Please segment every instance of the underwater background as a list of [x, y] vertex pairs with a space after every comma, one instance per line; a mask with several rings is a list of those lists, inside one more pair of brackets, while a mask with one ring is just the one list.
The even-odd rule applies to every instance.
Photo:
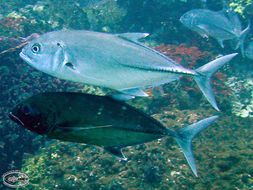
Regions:
[[[178, 129], [210, 116], [218, 114], [220, 118], [197, 137], [193, 142], [193, 151], [195, 156], [199, 177], [194, 176], [176, 142], [166, 138], [143, 144], [124, 148], [123, 151], [129, 161], [125, 163], [107, 153], [99, 147], [47, 139], [22, 128], [8, 118], [8, 113], [16, 104], [33, 95], [41, 92], [56, 91], [83, 92], [100, 95], [105, 95], [109, 90], [102, 88], [70, 82], [52, 77], [34, 69], [23, 61], [19, 56], [20, 49], [14, 48], [23, 43], [25, 38], [35, 33], [41, 34], [65, 28], [70, 29], [78, 29], [112, 33], [135, 32], [146, 32], [151, 34], [143, 42], [149, 46], [172, 58], [187, 68], [196, 68], [203, 65], [219, 56], [235, 52], [226, 41], [224, 50], [213, 38], [203, 38], [195, 32], [190, 30], [180, 23], [179, 18], [187, 11], [198, 8], [205, 8], [217, 11], [221, 10], [223, 6], [221, 0], [70, 0], [47, 0], [41, 1], [27, 0], [0, 1], [0, 52], [13, 48], [9, 51], [0, 55], [0, 170], [0, 175], [11, 170], [20, 170], [30, 175], [29, 184], [21, 189], [106, 189], [110, 190], [143, 189], [242, 189], [249, 190], [253, 188], [253, 60], [248, 57], [237, 56], [217, 72], [212, 78], [212, 84], [217, 102], [222, 112], [215, 111], [200, 92], [194, 81], [188, 77], [183, 77], [179, 80], [164, 85], [160, 88], [145, 89], [149, 97], [135, 99], [127, 102], [131, 105], [145, 112], [159, 121], [169, 128]], [[253, 17], [253, 0], [230, 0], [228, 5], [238, 14], [244, 29]], [[253, 33], [251, 29], [245, 40], [245, 48], [253, 41]], [[0, 189], [10, 189], [0, 182]]]

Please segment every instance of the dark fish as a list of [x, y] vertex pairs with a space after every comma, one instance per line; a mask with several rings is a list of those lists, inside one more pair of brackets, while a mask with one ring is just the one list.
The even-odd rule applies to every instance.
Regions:
[[177, 131], [170, 130], [153, 118], [123, 102], [118, 101], [106, 96], [98, 96], [80, 93], [43, 93], [27, 99], [15, 107], [9, 115], [11, 119], [20, 125], [38, 134], [45, 135], [49, 138], [62, 140], [100, 146], [112, 154], [124, 160], [128, 159], [121, 153], [121, 148], [133, 145], [140, 144], [168, 136], [174, 137], [182, 149], [185, 156], [194, 174], [197, 176], [197, 171], [191, 147], [191, 142], [195, 135], [205, 128], [219, 116], [210, 117]]

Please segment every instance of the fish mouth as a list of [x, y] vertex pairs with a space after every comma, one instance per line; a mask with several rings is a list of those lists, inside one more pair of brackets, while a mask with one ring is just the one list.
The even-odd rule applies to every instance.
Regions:
[[32, 63], [32, 60], [22, 52], [20, 52], [19, 56], [28, 63]]
[[16, 116], [11, 112], [10, 112], [8, 116], [9, 116], [10, 119], [22, 126], [25, 127], [24, 123]]

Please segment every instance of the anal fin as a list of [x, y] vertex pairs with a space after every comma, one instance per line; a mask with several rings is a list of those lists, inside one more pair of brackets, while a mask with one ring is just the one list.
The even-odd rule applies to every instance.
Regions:
[[116, 147], [105, 147], [104, 149], [111, 154], [119, 158], [124, 161], [127, 161], [127, 159], [122, 152], [120, 148]]

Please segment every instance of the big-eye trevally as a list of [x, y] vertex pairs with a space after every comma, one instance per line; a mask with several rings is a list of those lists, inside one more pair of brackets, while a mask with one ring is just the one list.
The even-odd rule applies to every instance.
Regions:
[[224, 48], [223, 40], [231, 40], [236, 41], [235, 49], [241, 48], [242, 55], [244, 56], [244, 40], [250, 29], [250, 23], [247, 28], [242, 31], [241, 24], [239, 19], [237, 15], [233, 11], [229, 10], [226, 11], [224, 10], [217, 12], [206, 9], [194, 9], [187, 12], [181, 16], [180, 21], [187, 27], [199, 33], [202, 37], [206, 37], [210, 36], [214, 38], [218, 41], [222, 48]]
[[56, 77], [76, 82], [85, 83], [109, 88], [120, 91], [128, 97], [133, 96], [148, 96], [141, 88], [160, 85], [177, 79], [183, 75], [188, 75], [193, 77], [204, 94], [213, 107], [218, 110], [218, 108], [210, 84], [210, 78], [213, 73], [224, 64], [232, 59], [237, 54], [232, 54], [221, 57], [195, 70], [185, 68], [166, 56], [137, 42], [138, 38], [144, 37], [148, 34], [138, 33], [112, 34], [89, 31], [81, 30], [63, 30], [47, 33], [32, 41], [23, 48], [20, 55], [27, 63], [41, 71]]
[[247, 58], [252, 59], [253, 61], [253, 41], [251, 41], [246, 50], [246, 54], [245, 52]]
[[121, 148], [133, 145], [140, 144], [165, 137], [170, 136], [174, 137], [181, 148], [194, 174], [197, 176], [197, 171], [191, 147], [191, 141], [197, 134], [211, 123], [219, 117], [213, 116], [205, 119], [179, 130], [175, 131], [169, 129], [165, 127], [155, 119], [121, 101], [116, 100], [106, 96], [99, 96], [81, 93], [54, 92], [50, 93], [44, 93], [30, 97], [18, 105], [10, 112], [9, 117], [18, 124], [38, 134], [45, 135], [49, 138], [100, 146], [112, 154], [126, 161], [125, 156], [121, 153]]

